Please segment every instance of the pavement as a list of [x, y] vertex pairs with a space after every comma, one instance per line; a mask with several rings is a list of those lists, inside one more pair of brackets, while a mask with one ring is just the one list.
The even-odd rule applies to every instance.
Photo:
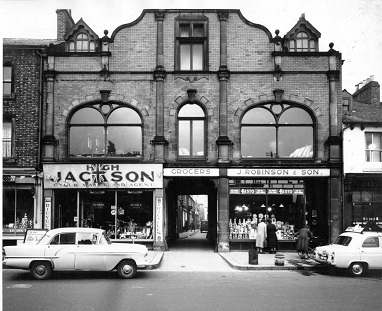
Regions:
[[209, 245], [204, 233], [197, 231], [188, 231], [180, 234], [177, 243], [167, 251], [160, 251], [150, 250], [148, 255], [149, 269], [155, 269], [167, 271], [219, 271], [228, 269], [245, 270], [314, 270], [323, 268], [324, 267], [311, 259], [301, 259], [295, 251], [279, 251], [275, 254], [258, 254], [258, 264], [249, 264], [249, 251], [214, 252], [213, 248]]

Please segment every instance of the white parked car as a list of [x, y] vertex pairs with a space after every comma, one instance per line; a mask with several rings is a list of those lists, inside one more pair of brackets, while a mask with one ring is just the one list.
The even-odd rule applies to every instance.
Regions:
[[357, 226], [348, 228], [345, 232], [339, 235], [334, 244], [317, 247], [315, 250], [315, 260], [321, 263], [328, 264], [337, 268], [347, 268], [349, 272], [352, 276], [360, 276], [365, 274], [370, 269], [382, 269], [382, 232], [372, 231], [366, 231], [362, 228]]
[[146, 259], [148, 251], [146, 246], [137, 244], [112, 243], [104, 230], [93, 228], [60, 228], [48, 231], [37, 244], [33, 245], [27, 244], [22, 244], [14, 246], [7, 246], [3, 247], [3, 264], [8, 267], [21, 269], [30, 270], [32, 276], [37, 279], [44, 279], [49, 278], [53, 270], [58, 271], [108, 271], [117, 270], [119, 277], [128, 279], [132, 278], [136, 275], [137, 269], [143, 269], [147, 267], [147, 263]]

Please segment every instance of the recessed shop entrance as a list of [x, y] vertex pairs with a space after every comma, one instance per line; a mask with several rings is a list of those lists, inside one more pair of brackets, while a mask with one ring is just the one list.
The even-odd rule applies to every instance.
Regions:
[[[188, 248], [205, 248], [207, 243], [212, 250], [216, 243], [217, 213], [217, 188], [213, 179], [196, 177], [176, 177], [168, 180], [166, 189], [167, 209], [167, 220], [168, 224], [167, 233], [167, 240], [169, 248], [184, 247], [186, 244]], [[202, 206], [199, 202], [203, 202]], [[188, 231], [189, 235], [185, 235]]]

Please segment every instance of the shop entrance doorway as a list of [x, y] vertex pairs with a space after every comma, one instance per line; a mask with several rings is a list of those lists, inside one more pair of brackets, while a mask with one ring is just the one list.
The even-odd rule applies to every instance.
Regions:
[[214, 181], [208, 178], [202, 178], [192, 177], [188, 178], [179, 177], [170, 179], [166, 188], [168, 229], [167, 227], [167, 241], [170, 250], [178, 247], [197, 248], [208, 248], [213, 249], [216, 243], [217, 231], [217, 188]]

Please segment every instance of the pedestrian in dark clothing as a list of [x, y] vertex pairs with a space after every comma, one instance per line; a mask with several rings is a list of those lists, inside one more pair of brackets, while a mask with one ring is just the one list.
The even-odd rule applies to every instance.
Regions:
[[276, 253], [277, 243], [277, 236], [276, 232], [277, 232], [276, 226], [272, 223], [271, 219], [268, 219], [267, 222], [268, 222], [267, 227], [267, 237], [268, 245], [271, 254], [275, 254]]
[[301, 229], [296, 233], [294, 235], [298, 237], [297, 243], [296, 244], [296, 248], [297, 252], [301, 253], [301, 258], [306, 259], [308, 258], [308, 253], [309, 241], [312, 236], [312, 234], [310, 230], [308, 225], [305, 226], [305, 227]]

